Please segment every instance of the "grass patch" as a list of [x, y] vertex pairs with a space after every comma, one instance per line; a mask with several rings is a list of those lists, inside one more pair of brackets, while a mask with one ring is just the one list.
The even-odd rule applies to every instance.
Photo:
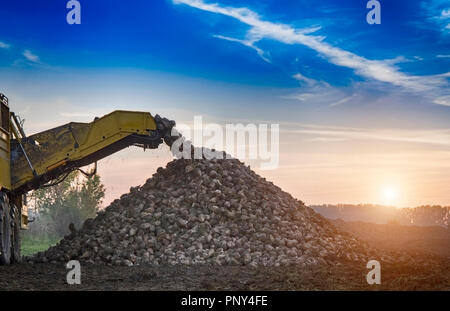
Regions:
[[22, 256], [29, 256], [41, 251], [45, 251], [46, 250], [50, 247], [56, 245], [59, 241], [61, 239], [56, 238], [52, 238], [46, 237], [47, 238], [32, 237], [25, 235], [22, 236], [21, 247], [21, 252]]

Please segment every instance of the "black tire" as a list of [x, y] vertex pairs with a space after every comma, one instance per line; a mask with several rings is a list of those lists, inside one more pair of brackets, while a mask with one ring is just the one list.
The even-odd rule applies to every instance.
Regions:
[[10, 214], [9, 201], [7, 197], [4, 193], [0, 193], [0, 265], [6, 265], [10, 264], [11, 256], [11, 225]]
[[20, 210], [14, 205], [10, 205], [11, 209], [12, 228], [11, 247], [11, 263], [20, 263], [21, 261], [21, 242], [20, 237], [21, 219]]

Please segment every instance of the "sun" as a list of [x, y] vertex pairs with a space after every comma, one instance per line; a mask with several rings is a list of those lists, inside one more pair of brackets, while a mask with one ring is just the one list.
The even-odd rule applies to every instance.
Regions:
[[399, 197], [399, 192], [397, 188], [393, 186], [386, 186], [382, 189], [382, 193], [381, 193], [383, 204], [385, 204], [392, 205], [396, 203]]

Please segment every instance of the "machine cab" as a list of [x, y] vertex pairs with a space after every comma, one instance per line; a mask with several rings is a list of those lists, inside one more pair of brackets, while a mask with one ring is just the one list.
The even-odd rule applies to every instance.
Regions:
[[10, 172], [10, 116], [9, 111], [8, 98], [0, 92], [0, 189], [6, 189], [10, 190], [11, 185]]

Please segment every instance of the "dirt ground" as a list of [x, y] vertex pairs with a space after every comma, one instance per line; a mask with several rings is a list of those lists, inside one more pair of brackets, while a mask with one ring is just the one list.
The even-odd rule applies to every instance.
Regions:
[[439, 290], [450, 291], [450, 244], [447, 231], [443, 231], [438, 228], [391, 226], [341, 222], [336, 225], [381, 249], [400, 251], [400, 254], [413, 254], [414, 261], [402, 264], [392, 264], [381, 261], [381, 285], [368, 285], [366, 279], [369, 270], [364, 262], [358, 263], [350, 262], [335, 266], [313, 266], [303, 267], [295, 266], [250, 268], [241, 266], [137, 266], [131, 267], [81, 264], [81, 285], [67, 285], [66, 280], [67, 271], [63, 264], [31, 264], [25, 263], [9, 266], [0, 266], [0, 290]]
[[368, 242], [375, 247], [380, 248], [395, 250], [401, 249], [409, 251], [421, 251], [450, 258], [450, 230], [439, 226], [422, 226], [386, 224], [377, 224], [361, 222], [348, 222], [340, 220], [333, 220], [332, 223], [339, 228], [354, 235], [355, 236]]
[[315, 267], [303, 268], [292, 266], [288, 267], [254, 268], [231, 266], [146, 266], [124, 267], [101, 266], [82, 264], [81, 271], [81, 285], [67, 285], [66, 280], [67, 271], [62, 264], [21, 264], [9, 266], [0, 266], [0, 290], [446, 290], [450, 290], [450, 259], [442, 259], [430, 265], [426, 263], [397, 265], [381, 264], [381, 285], [368, 285], [366, 281], [367, 270], [364, 263], [329, 267]]

